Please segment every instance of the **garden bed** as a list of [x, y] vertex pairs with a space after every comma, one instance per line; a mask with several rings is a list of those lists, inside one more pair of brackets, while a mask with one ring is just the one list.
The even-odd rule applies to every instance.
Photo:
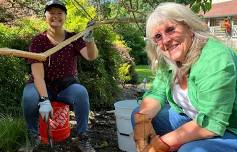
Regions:
[[[90, 114], [89, 130], [88, 134], [91, 139], [91, 143], [96, 150], [98, 152], [122, 152], [118, 147], [116, 128], [115, 116], [113, 112], [109, 111], [95, 111]], [[75, 139], [76, 133], [75, 127], [76, 127], [75, 123], [72, 123], [71, 124], [71, 137], [67, 140], [65, 142], [59, 143], [54, 143], [54, 152], [79, 152], [78, 148], [76, 147], [77, 143], [71, 139]], [[134, 85], [127, 85], [123, 87], [123, 95], [117, 100], [132, 99], [136, 99], [138, 90], [136, 86]], [[50, 150], [50, 146], [48, 145], [43, 144], [38, 147], [38, 148], [33, 151], [36, 152], [49, 152]], [[74, 118], [72, 116], [71, 120], [73, 121]]]

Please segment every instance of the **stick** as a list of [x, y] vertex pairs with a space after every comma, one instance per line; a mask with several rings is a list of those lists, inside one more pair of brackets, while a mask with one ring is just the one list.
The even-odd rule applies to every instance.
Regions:
[[[95, 25], [88, 27], [83, 31], [82, 32], [75, 35], [65, 40], [59, 44], [43, 53], [36, 53], [25, 51], [12, 49], [6, 48], [0, 48], [0, 55], [13, 56], [21, 57], [26, 58], [34, 59], [40, 61], [45, 61], [47, 58], [48, 57], [55, 53], [67, 45], [81, 37], [88, 31], [93, 29], [94, 28], [103, 24], [120, 23], [127, 23], [134, 22], [134, 20], [128, 19], [120, 19], [118, 20], [113, 20], [97, 21]], [[143, 22], [145, 20], [140, 19], [139, 22]]]
[[0, 55], [10, 56], [14, 56], [27, 58], [34, 59], [40, 61], [45, 61], [47, 57], [44, 53], [36, 53], [30, 52], [19, 50], [7, 48], [0, 48]]
[[88, 31], [94, 28], [100, 24], [96, 24], [98, 25], [94, 25], [87, 28], [83, 31], [82, 32], [75, 35], [65, 40], [59, 44], [43, 53], [44, 55], [48, 57], [53, 54], [55, 53], [67, 45], [81, 37]]
[[102, 24], [123, 24], [134, 23], [138, 22], [139, 23], [145, 23], [145, 19], [140, 18], [136, 20], [131, 18], [121, 18], [119, 19], [110, 19], [96, 22], [96, 23], [101, 25]]
[[[56, 46], [50, 49], [43, 53], [48, 57], [64, 47], [74, 41], [83, 36], [86, 32], [95, 28], [101, 25], [106, 24], [111, 24], [115, 22], [116, 23], [124, 23], [135, 22], [135, 20], [129, 19], [121, 19], [117, 20], [110, 20], [100, 21], [96, 21], [95, 25], [93, 25], [89, 27], [88, 27], [83, 31], [82, 32], [75, 35], [65, 40]], [[144, 22], [144, 20], [143, 19], [139, 19], [139, 22]]]

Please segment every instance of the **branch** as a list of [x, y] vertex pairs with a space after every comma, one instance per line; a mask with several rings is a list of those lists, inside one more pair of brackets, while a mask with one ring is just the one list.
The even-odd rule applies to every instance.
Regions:
[[125, 19], [114, 20], [110, 20], [100, 21], [96, 22], [95, 25], [88, 27], [83, 31], [82, 32], [75, 35], [69, 38], [52, 48], [48, 50], [43, 53], [34, 53], [26, 51], [12, 49], [6, 48], [0, 48], [0, 55], [13, 56], [28, 58], [33, 59], [40, 61], [45, 61], [47, 58], [72, 42], [83, 36], [85, 33], [93, 29], [94, 28], [104, 24], [119, 23], [123, 23], [140, 22], [144, 22], [144, 20], [137, 20], [125, 18]]
[[97, 23], [102, 24], [113, 24], [111, 23], [121, 24], [136, 23], [145, 23], [145, 19], [140, 19], [142, 18], [137, 19], [131, 18], [121, 18], [119, 19], [111, 19], [97, 22]]
[[75, 4], [74, 3], [74, 2], [83, 10], [87, 17], [88, 16], [92, 21], [93, 19], [83, 6], [78, 2], [75, 0], [72, 1], [74, 5], [79, 11], [78, 6], [77, 8]]
[[40, 61], [45, 61], [47, 57], [43, 54], [45, 53], [34, 53], [26, 51], [19, 50], [6, 48], [0, 48], [0, 55], [13, 56], [28, 58], [33, 59]]
[[43, 53], [35, 53], [24, 51], [12, 49], [6, 48], [0, 48], [0, 55], [13, 56], [28, 58], [33, 59], [40, 61], [45, 61], [46, 59], [46, 58], [55, 53], [67, 45], [76, 40], [85, 34], [85, 32], [87, 32], [95, 27], [101, 25], [98, 23], [93, 26], [91, 26], [87, 28], [82, 32], [75, 35], [69, 38], [52, 48], [48, 50]]
[[[142, 29], [138, 23], [134, 12], [132, 12], [132, 14], [136, 24], [141, 32], [145, 35], [144, 31]], [[130, 0], [130, 5], [132, 9], [132, 4], [131, 0]]]

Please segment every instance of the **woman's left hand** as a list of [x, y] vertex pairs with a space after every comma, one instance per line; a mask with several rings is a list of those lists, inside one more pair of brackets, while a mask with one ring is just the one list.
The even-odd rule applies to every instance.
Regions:
[[[90, 42], [94, 41], [93, 32], [92, 28], [91, 30], [87, 30], [86, 28], [86, 31], [84, 35], [83, 36], [83, 40], [86, 42]], [[87, 27], [87, 28], [91, 26], [95, 25], [95, 21], [92, 20], [88, 22]]]

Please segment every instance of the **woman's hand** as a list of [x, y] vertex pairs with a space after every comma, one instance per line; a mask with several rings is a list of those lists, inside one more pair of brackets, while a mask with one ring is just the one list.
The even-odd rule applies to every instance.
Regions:
[[141, 152], [169, 152], [170, 148], [170, 146], [166, 143], [157, 135], [158, 136], [153, 137], [150, 144], [146, 146], [144, 150]]
[[83, 40], [86, 42], [90, 42], [94, 41], [93, 32], [92, 28], [91, 30], [88, 30], [87, 28], [96, 24], [95, 23], [93, 20], [88, 22], [87, 27], [84, 35], [83, 36]]
[[135, 113], [134, 118], [135, 122], [134, 133], [134, 139], [136, 143], [136, 146], [137, 152], [142, 152], [146, 146], [147, 146], [149, 142], [152, 137], [156, 136], [156, 135], [151, 122], [152, 119], [148, 118], [149, 117], [145, 114], [139, 113]]
[[39, 112], [42, 118], [45, 122], [48, 122], [49, 116], [52, 118], [53, 116], [53, 109], [49, 100], [47, 98], [47, 100], [40, 102], [39, 103], [40, 109], [39, 107]]
[[162, 136], [162, 139], [171, 147], [177, 147], [177, 145], [181, 145], [188, 142], [201, 139], [211, 138], [215, 136], [216, 136], [216, 134], [210, 131], [205, 128], [203, 128], [200, 126], [193, 120], [193, 121], [188, 122], [183, 125], [177, 129], [173, 131]]

